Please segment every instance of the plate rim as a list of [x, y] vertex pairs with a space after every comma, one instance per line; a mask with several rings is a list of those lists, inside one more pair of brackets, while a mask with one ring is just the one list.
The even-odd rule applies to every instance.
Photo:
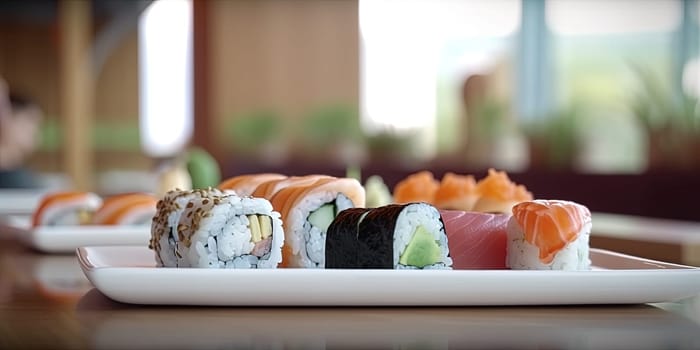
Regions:
[[[146, 247], [121, 246], [97, 247], [79, 247], [76, 252], [81, 268], [96, 289], [110, 298], [123, 303], [149, 305], [246, 306], [459, 306], [560, 305], [604, 304], [635, 304], [674, 301], [700, 294], [700, 269], [695, 267], [676, 269], [637, 269], [570, 271], [460, 270], [416, 270], [332, 269], [275, 269], [257, 270], [174, 268], [93, 265], [86, 254], [98, 252], [104, 248], [122, 250], [139, 248], [143, 254]], [[222, 284], [230, 287], [232, 282], [264, 285], [284, 285], [287, 295], [265, 290], [252, 296], [236, 290], [222, 296], [223, 291], [207, 288], [214, 282], [222, 283], [220, 278], [227, 278]], [[396, 300], [386, 296], [393, 283], [400, 285], [415, 284], [417, 289]], [[326, 291], [340, 294], [344, 297], [322, 294], [297, 284], [299, 280]], [[523, 294], [515, 297], [501, 289], [492, 290], [488, 283], [508, 287]], [[441, 294], [442, 300], [429, 299], [426, 293]], [[583, 289], [580, 299], [566, 293], [576, 293], [578, 287]], [[535, 291], [542, 292], [551, 299], [536, 295]], [[341, 285], [358, 295], [347, 294]], [[445, 294], [438, 286], [447, 287]], [[180, 284], [182, 280], [191, 282], [184, 285]]]
[[150, 225], [71, 225], [59, 226], [19, 227], [10, 223], [7, 215], [0, 215], [0, 226], [4, 232], [8, 232], [8, 238], [15, 238], [25, 246], [49, 254], [73, 254], [78, 248], [86, 246], [140, 246], [141, 242], [145, 246], [151, 237]]

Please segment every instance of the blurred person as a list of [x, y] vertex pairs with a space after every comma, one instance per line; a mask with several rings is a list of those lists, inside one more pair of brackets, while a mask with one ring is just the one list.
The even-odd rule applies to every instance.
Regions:
[[7, 85], [0, 78], [0, 188], [31, 188], [38, 187], [38, 183], [33, 173], [25, 168], [25, 163], [28, 158], [36, 149], [38, 132], [43, 113], [37, 104], [28, 99], [8, 93]]

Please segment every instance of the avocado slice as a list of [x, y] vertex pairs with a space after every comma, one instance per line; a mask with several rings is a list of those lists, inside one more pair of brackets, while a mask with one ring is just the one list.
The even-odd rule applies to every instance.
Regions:
[[408, 244], [402, 255], [400, 256], [399, 263], [406, 266], [415, 266], [420, 268], [437, 263], [441, 260], [441, 251], [437, 242], [433, 237], [431, 233], [422, 226], [418, 226], [411, 240]]
[[332, 203], [328, 203], [323, 205], [319, 208], [309, 214], [308, 218], [308, 222], [313, 226], [317, 227], [325, 233], [335, 217], [335, 207]]

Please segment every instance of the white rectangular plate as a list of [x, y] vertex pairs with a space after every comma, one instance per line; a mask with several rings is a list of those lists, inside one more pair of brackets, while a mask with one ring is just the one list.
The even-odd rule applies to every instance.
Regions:
[[110, 298], [120, 302], [138, 304], [249, 306], [371, 306], [518, 305], [611, 304], [631, 304], [673, 301], [700, 294], [700, 269], [648, 260], [592, 248], [591, 257], [596, 269], [589, 271], [566, 272], [562, 271], [461, 270], [349, 270], [295, 269], [249, 270], [177, 268], [155, 268], [154, 254], [147, 247], [81, 247], [76, 251], [83, 272], [97, 289]]
[[0, 217], [0, 230], [3, 234], [13, 236], [27, 246], [45, 253], [72, 253], [78, 248], [84, 246], [110, 246], [114, 245], [141, 246], [146, 247], [150, 239], [150, 226], [118, 226], [96, 225], [66, 226], [46, 226], [35, 228], [30, 227], [30, 217], [20, 216], [6, 216]]

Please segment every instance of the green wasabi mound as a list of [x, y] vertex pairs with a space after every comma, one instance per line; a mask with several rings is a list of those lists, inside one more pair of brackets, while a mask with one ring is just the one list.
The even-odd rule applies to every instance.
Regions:
[[186, 166], [191, 178], [193, 189], [205, 189], [209, 187], [215, 187], [221, 180], [221, 171], [219, 165], [212, 155], [202, 148], [194, 147], [187, 152], [186, 159]]
[[437, 241], [433, 237], [431, 233], [422, 226], [418, 226], [411, 240], [408, 244], [402, 255], [400, 256], [399, 263], [406, 266], [414, 266], [422, 268], [426, 266], [435, 264], [441, 261], [441, 251]]

